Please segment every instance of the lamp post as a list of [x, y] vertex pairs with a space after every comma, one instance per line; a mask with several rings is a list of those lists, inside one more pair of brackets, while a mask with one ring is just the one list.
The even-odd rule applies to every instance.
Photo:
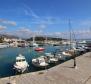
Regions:
[[76, 53], [74, 49], [74, 54], [73, 58], [74, 62], [73, 68], [77, 69], [76, 57]]

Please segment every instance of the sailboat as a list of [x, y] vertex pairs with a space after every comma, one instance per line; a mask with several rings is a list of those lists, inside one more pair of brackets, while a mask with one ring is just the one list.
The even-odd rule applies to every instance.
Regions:
[[43, 45], [48, 46], [49, 45], [48, 40], [48, 38], [46, 34], [45, 36], [45, 44]]
[[35, 43], [35, 37], [33, 37], [33, 46], [35, 51], [44, 51], [46, 49], [42, 47], [39, 47], [37, 43]]
[[69, 26], [70, 38], [70, 42], [69, 49], [66, 49], [66, 51], [63, 51], [62, 54], [66, 56], [74, 56], [75, 52], [75, 51], [72, 47], [72, 41], [71, 37], [72, 39], [72, 34], [70, 21], [69, 19]]
[[35, 41], [35, 36], [33, 36], [33, 40], [31, 44], [30, 43], [30, 47], [38, 47], [38, 45]]

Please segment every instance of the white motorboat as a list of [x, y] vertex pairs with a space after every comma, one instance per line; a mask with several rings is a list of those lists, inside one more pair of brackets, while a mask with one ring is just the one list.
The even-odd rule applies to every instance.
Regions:
[[45, 53], [46, 56], [48, 60], [48, 63], [56, 63], [58, 60], [57, 56], [56, 58], [56, 53], [55, 55], [50, 53]]
[[78, 47], [74, 49], [76, 53], [77, 52], [84, 53], [87, 51], [82, 47]]
[[16, 63], [14, 65], [14, 69], [18, 70], [16, 71], [23, 73], [26, 69], [27, 71], [27, 69], [29, 66], [28, 62], [26, 61], [25, 57], [20, 54], [18, 54], [20, 55], [16, 57]]
[[7, 43], [0, 43], [0, 48], [5, 48], [9, 47], [9, 44]]
[[38, 47], [38, 44], [34, 42], [35, 43], [31, 43], [30, 46], [31, 47]]
[[86, 52], [90, 51], [91, 49], [90, 47], [86, 46], [82, 46], [83, 50], [84, 48]]
[[56, 63], [58, 60], [58, 58], [56, 57], [50, 57], [49, 59], [49, 63]]
[[60, 54], [59, 52], [57, 55], [56, 53], [56, 58], [57, 56], [60, 61], [62, 57], [62, 56], [61, 52]]
[[44, 56], [39, 57], [34, 59], [32, 59], [32, 64], [37, 67], [44, 67], [48, 66], [48, 63], [46, 61]]
[[66, 60], [66, 56], [65, 56], [61, 53], [57, 53], [56, 56], [58, 59], [58, 60], [62, 60], [65, 61]]

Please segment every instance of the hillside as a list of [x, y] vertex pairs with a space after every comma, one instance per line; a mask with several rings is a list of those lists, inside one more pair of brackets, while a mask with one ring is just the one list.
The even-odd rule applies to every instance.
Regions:
[[[53, 37], [46, 37], [38, 36], [34, 38], [36, 39], [34, 40], [39, 41], [45, 41], [47, 38], [47, 40], [58, 41], [67, 40], [65, 39]], [[32, 37], [28, 39], [26, 40], [28, 41], [32, 41], [33, 39], [33, 37]]]

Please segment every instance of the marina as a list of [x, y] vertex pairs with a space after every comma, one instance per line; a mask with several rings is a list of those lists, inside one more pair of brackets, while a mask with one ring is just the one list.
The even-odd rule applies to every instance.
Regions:
[[91, 33], [91, 1], [89, 0], [0, 0], [0, 84], [91, 84]]
[[36, 72], [28, 73], [20, 75], [12, 76], [4, 78], [1, 78], [0, 80], [0, 84], [9, 84], [7, 83], [16, 84], [26, 84], [24, 83], [31, 84], [42, 84], [40, 83], [44, 84], [48, 83], [46, 84], [61, 84], [59, 83], [66, 84], [91, 84], [91, 76], [90, 71], [91, 73], [91, 66], [90, 68], [91, 64], [91, 58], [90, 60], [91, 56], [91, 52], [89, 52], [87, 53], [82, 55], [76, 58], [77, 63], [77, 67], [76, 69], [71, 67], [73, 67], [73, 59], [65, 62], [54, 67], [49, 69]]
[[45, 47], [46, 50], [42, 52], [37, 52], [32, 48], [34, 47], [30, 48], [32, 47], [26, 47], [24, 48], [20, 47], [14, 48], [10, 47], [8, 48], [4, 48], [0, 49], [0, 77], [6, 77], [11, 75], [15, 75], [15, 72], [13, 68], [14, 68], [13, 64], [14, 65], [16, 61], [16, 57], [20, 54], [24, 55], [26, 59], [26, 60], [30, 66], [29, 67], [28, 69], [30, 73], [31, 72], [41, 70], [40, 68], [37, 68], [32, 65], [32, 59], [35, 58], [39, 57], [43, 55], [44, 55], [45, 52], [52, 52], [61, 47], [57, 47], [49, 46], [50, 47]]
[[[21, 71], [25, 73], [26, 73], [38, 71], [48, 69], [66, 61], [72, 59], [72, 56], [63, 55], [62, 52], [66, 50], [67, 48], [68, 50], [70, 46], [68, 44], [68, 48], [67, 45], [62, 45], [60, 46], [42, 46], [46, 49], [45, 50], [41, 52], [39, 51], [35, 51], [35, 48], [33, 47], [11, 47], [0, 49], [0, 75], [1, 79], [3, 77], [11, 76], [19, 74], [18, 72], [17, 74], [18, 69], [24, 70], [24, 71]], [[24, 64], [21, 62], [24, 60], [26, 60], [27, 64], [28, 64], [28, 69], [26, 64], [26, 63]], [[77, 56], [81, 55], [80, 51], [77, 55]], [[85, 52], [81, 54], [83, 54], [87, 52], [83, 51]], [[17, 65], [13, 65], [16, 63], [17, 63]], [[26, 68], [23, 68], [25, 65]], [[27, 70], [25, 71], [25, 70], [27, 67]], [[17, 56], [19, 55], [20, 57]], [[22, 57], [23, 54], [23, 58]], [[19, 62], [21, 63], [18, 63]], [[17, 69], [14, 69], [15, 68]]]

